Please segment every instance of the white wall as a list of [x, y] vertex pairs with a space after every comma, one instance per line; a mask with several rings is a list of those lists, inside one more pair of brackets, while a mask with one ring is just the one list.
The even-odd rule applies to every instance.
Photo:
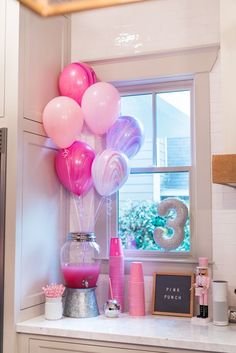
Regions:
[[104, 59], [130, 56], [140, 54], [147, 54], [165, 51], [203, 46], [219, 42], [219, 0], [154, 0], [147, 2], [86, 12], [73, 15], [72, 28], [72, 60], [89, 61]]
[[[221, 9], [219, 0], [160, 0], [138, 4], [81, 13], [72, 16], [72, 61], [92, 61], [108, 59], [115, 59], [153, 53], [168, 52], [183, 49], [196, 48], [204, 46], [210, 46], [221, 41], [221, 57], [217, 61], [210, 76], [211, 100], [211, 139], [212, 153], [235, 152], [236, 141], [234, 131], [236, 120], [234, 116], [236, 109], [236, 103], [234, 89], [235, 81], [236, 43], [235, 45], [236, 25], [235, 15], [236, 7], [235, 0], [222, 0]], [[212, 185], [213, 239], [213, 277], [216, 279], [229, 280], [230, 305], [236, 305], [236, 297], [233, 293], [235, 280], [234, 269], [236, 265], [235, 249], [236, 245], [236, 190], [231, 188], [218, 185]], [[220, 32], [220, 14], [222, 27]], [[221, 86], [224, 90], [221, 94]]]
[[[235, 40], [236, 32], [236, 17], [235, 19], [236, 3], [234, 0], [222, 0], [220, 4], [220, 38], [221, 54], [211, 74], [211, 120], [212, 154], [232, 153], [236, 153], [236, 124], [235, 113], [236, 109], [235, 90], [236, 68], [235, 70], [236, 54], [236, 44]], [[236, 258], [235, 254], [236, 244], [236, 189], [227, 186], [212, 184], [212, 209], [213, 231], [213, 258], [215, 263], [213, 268], [214, 272], [214, 279], [220, 279], [227, 280], [229, 284], [229, 301], [231, 305], [236, 305], [236, 297], [234, 293], [236, 286], [235, 278]]]
[[222, 153], [236, 153], [236, 141], [235, 134], [231, 132], [236, 130], [236, 124], [235, 113], [236, 109], [235, 90], [236, 72], [235, 68], [236, 58], [236, 46], [235, 42], [236, 34], [236, 19], [235, 15], [236, 11], [236, 0], [221, 0], [220, 5], [220, 25], [221, 29], [220, 33], [221, 53], [221, 84], [222, 104], [221, 109], [223, 126], [222, 124], [223, 138]]

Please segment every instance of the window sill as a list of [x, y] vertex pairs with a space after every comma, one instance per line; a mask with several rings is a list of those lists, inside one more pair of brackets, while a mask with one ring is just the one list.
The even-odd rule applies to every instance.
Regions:
[[[125, 262], [130, 262], [135, 261], [153, 263], [169, 263], [188, 264], [194, 264], [194, 265], [198, 264], [198, 259], [194, 258], [177, 258], [155, 257], [137, 257], [125, 256]], [[105, 257], [101, 259], [104, 264], [106, 264], [109, 260], [109, 258]], [[210, 266], [214, 264], [214, 263], [210, 261], [208, 264], [210, 265]]]

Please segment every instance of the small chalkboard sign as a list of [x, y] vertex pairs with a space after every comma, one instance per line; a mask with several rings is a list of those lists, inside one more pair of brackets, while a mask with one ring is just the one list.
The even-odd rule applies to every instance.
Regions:
[[191, 273], [154, 273], [153, 278], [153, 307], [152, 313], [154, 314], [165, 315], [180, 316], [193, 317], [193, 290], [189, 290], [193, 287], [194, 275]]

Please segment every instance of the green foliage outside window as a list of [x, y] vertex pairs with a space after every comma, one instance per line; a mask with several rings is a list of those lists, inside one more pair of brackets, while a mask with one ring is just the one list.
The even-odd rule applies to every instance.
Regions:
[[[119, 217], [119, 237], [121, 238], [124, 249], [153, 250], [164, 252], [165, 250], [159, 247], [155, 242], [153, 238], [153, 234], [154, 230], [158, 227], [162, 227], [165, 232], [167, 237], [172, 236], [172, 232], [171, 228], [166, 228], [166, 223], [168, 219], [174, 217], [174, 211], [170, 212], [166, 217], [160, 217], [157, 212], [157, 203], [155, 202], [141, 201], [143, 202], [131, 202], [125, 209]], [[184, 240], [180, 246], [174, 251], [182, 252], [186, 252], [190, 251], [190, 234], [189, 217], [184, 227], [185, 235]]]

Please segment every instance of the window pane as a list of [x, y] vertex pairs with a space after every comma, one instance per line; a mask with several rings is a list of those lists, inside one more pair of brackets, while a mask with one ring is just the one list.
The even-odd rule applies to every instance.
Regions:
[[172, 167], [175, 166], [182, 166], [191, 165], [191, 160], [190, 123], [190, 91], [179, 91], [175, 92], [161, 93], [156, 94], [157, 127], [157, 166], [161, 167], [166, 166]]
[[[124, 186], [119, 190], [119, 236], [121, 237], [124, 248], [136, 250], [154, 250], [165, 251], [157, 245], [153, 239], [153, 233], [156, 227], [164, 227], [169, 216], [173, 217], [173, 214], [166, 217], [159, 217], [157, 213], [157, 203], [169, 197], [173, 198], [177, 198], [181, 200], [189, 207], [189, 172], [173, 173], [137, 174], [130, 175], [128, 180]], [[189, 218], [185, 226], [185, 237], [183, 242], [175, 251], [182, 252], [186, 252], [190, 251], [190, 237]], [[168, 231], [171, 237], [171, 228]]]
[[143, 126], [144, 130], [145, 140], [144, 138], [144, 143], [142, 147], [135, 157], [130, 160], [130, 167], [145, 167], [152, 166], [153, 162], [153, 149], [152, 144], [153, 136], [152, 105], [152, 94], [142, 94], [144, 95], [125, 96], [121, 97], [121, 115], [126, 116], [131, 116], [139, 120]]

